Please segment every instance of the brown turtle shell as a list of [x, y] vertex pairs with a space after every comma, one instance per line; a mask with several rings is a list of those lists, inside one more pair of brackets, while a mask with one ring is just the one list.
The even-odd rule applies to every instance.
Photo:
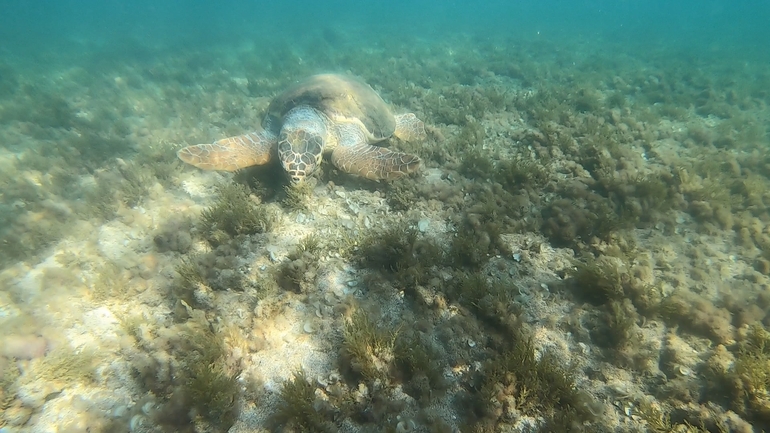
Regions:
[[360, 79], [351, 76], [335, 74], [323, 74], [312, 76], [295, 84], [273, 99], [270, 104], [263, 126], [269, 126], [280, 125], [285, 114], [296, 106], [305, 105], [312, 107], [324, 113], [334, 122], [342, 122], [359, 120], [369, 132], [374, 141], [384, 140], [394, 133], [396, 125], [395, 119], [389, 107], [371, 87]]

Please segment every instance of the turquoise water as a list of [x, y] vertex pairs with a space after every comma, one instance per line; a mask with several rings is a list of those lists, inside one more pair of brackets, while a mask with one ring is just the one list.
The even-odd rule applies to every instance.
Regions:
[[202, 47], [220, 44], [236, 44], [257, 38], [267, 41], [279, 40], [300, 44], [323, 35], [324, 30], [356, 30], [355, 40], [367, 40], [372, 33], [390, 32], [406, 38], [421, 37], [438, 41], [457, 32], [470, 32], [481, 38], [522, 37], [537, 34], [549, 38], [600, 38], [642, 46], [664, 45], [696, 49], [729, 48], [733, 51], [757, 54], [763, 50], [769, 35], [766, 24], [770, 9], [768, 2], [664, 2], [606, 1], [480, 2], [470, 7], [465, 2], [356, 2], [352, 1], [308, 2], [247, 2], [229, 1], [215, 5], [208, 2], [179, 1], [169, 2], [95, 2], [73, 1], [28, 3], [19, 1], [4, 2], [0, 26], [0, 33], [4, 51], [17, 54], [85, 52], [98, 48], [109, 50], [128, 44], [138, 44], [148, 47]]
[[[334, 0], [322, 2], [4, 1], [0, 12], [0, 432], [329, 431], [472, 431], [557, 432], [638, 431], [739, 432], [770, 431], [770, 67], [770, 2], [604, 1], [368, 2]], [[179, 161], [177, 150], [257, 131], [272, 99], [298, 81], [320, 72], [353, 75], [365, 81], [384, 101], [384, 118], [413, 114], [415, 133], [387, 138], [375, 152], [421, 163], [415, 173], [392, 181], [366, 181], [328, 156], [306, 184], [292, 185], [277, 160], [236, 172], [205, 171]], [[325, 122], [327, 146], [345, 131]]]

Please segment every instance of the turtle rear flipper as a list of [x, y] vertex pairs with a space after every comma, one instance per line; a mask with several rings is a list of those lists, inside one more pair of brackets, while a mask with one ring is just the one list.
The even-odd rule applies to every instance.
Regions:
[[331, 156], [332, 163], [341, 170], [347, 173], [353, 174], [373, 180], [393, 180], [416, 171], [421, 161], [419, 157], [406, 153], [393, 151], [382, 147], [362, 143], [352, 146], [339, 146], [334, 149]]
[[210, 144], [202, 144], [185, 147], [177, 152], [177, 156], [184, 162], [205, 170], [216, 170], [233, 171], [251, 166], [266, 164], [271, 160], [276, 139], [270, 132], [260, 131], [237, 136], [225, 138]]
[[425, 139], [426, 135], [424, 123], [416, 117], [416, 115], [412, 113], [405, 113], [407, 114], [395, 115], [396, 125], [394, 135], [399, 138], [406, 141], [415, 141]]

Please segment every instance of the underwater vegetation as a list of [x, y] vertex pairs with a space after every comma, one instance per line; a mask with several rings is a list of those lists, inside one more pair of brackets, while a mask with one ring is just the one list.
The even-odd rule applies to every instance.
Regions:
[[227, 431], [235, 421], [236, 414], [236, 405], [239, 392], [237, 380], [237, 372], [233, 372], [224, 362], [224, 347], [218, 338], [201, 330], [201, 335], [190, 335], [188, 341], [196, 346], [187, 353], [182, 364], [182, 372], [186, 377], [181, 389], [191, 406], [197, 413], [201, 417], [223, 431]]
[[[21, 376], [21, 370], [13, 363], [6, 362], [1, 366], [0, 373], [0, 414], [8, 413], [9, 408], [13, 405], [17, 398], [18, 387], [16, 384], [17, 379]], [[8, 422], [5, 415], [0, 415], [0, 428], [4, 427]]]
[[495, 431], [505, 425], [508, 421], [522, 415], [536, 415], [546, 418], [541, 431], [591, 431], [585, 428], [584, 423], [596, 420], [603, 409], [589, 393], [580, 390], [570, 369], [564, 367], [555, 354], [546, 351], [537, 356], [530, 337], [523, 333], [509, 334], [510, 342], [498, 352], [485, 361], [466, 397], [466, 402], [472, 409], [467, 419], [469, 431]]
[[307, 201], [313, 192], [313, 187], [310, 181], [306, 181], [307, 182], [292, 183], [284, 187], [285, 195], [286, 195], [282, 203], [287, 209], [294, 211], [299, 211], [307, 209]]
[[150, 187], [154, 184], [155, 180], [152, 172], [142, 169], [142, 166], [135, 162], [118, 164], [118, 169], [123, 178], [120, 188], [120, 195], [121, 199], [127, 206], [132, 207], [136, 206], [148, 193]]
[[220, 245], [237, 236], [268, 232], [273, 228], [275, 217], [265, 206], [257, 204], [251, 199], [248, 188], [242, 185], [234, 183], [228, 183], [218, 187], [218, 196], [214, 204], [201, 213], [200, 230], [204, 238], [214, 247]]
[[37, 172], [25, 170], [19, 161], [11, 167], [0, 171], [0, 249], [0, 267], [19, 261], [33, 259], [66, 234], [66, 229], [76, 216], [71, 206], [51, 193], [54, 188], [53, 180], [45, 177]]
[[20, 215], [7, 223], [0, 230], [0, 266], [6, 266], [24, 260], [33, 259], [47, 247], [53, 244], [65, 234], [65, 225], [52, 220], [44, 220], [40, 214], [30, 214], [24, 211], [24, 215]]
[[708, 372], [709, 376], [718, 380], [716, 387], [721, 392], [732, 410], [763, 427], [770, 426], [770, 398], [768, 398], [770, 388], [770, 333], [762, 325], [752, 325], [748, 330], [744, 338], [733, 352], [735, 358], [734, 362], [730, 368], [725, 369], [718, 363], [711, 364]]
[[[394, 330], [375, 322], [366, 311], [357, 310], [346, 321], [342, 331], [343, 340], [338, 357], [339, 368], [345, 380], [334, 379], [321, 383], [300, 372], [284, 382], [280, 391], [280, 402], [268, 421], [272, 428], [292, 428], [304, 431], [338, 431], [342, 425], [348, 425], [352, 422], [364, 429], [374, 429], [380, 431], [399, 431], [407, 423], [400, 415], [404, 408], [404, 402], [394, 395], [396, 387], [403, 383], [404, 391], [426, 404], [444, 387], [443, 369], [431, 349], [422, 347], [414, 335], [405, 336], [401, 328]], [[441, 425], [441, 421], [433, 420], [431, 425]]]
[[312, 290], [315, 279], [322, 250], [319, 238], [315, 235], [307, 235], [287, 256], [287, 260], [282, 263], [275, 272], [275, 281], [281, 288], [298, 293], [306, 293]]
[[[458, 270], [457, 282], [452, 284], [448, 292], [449, 300], [457, 303], [474, 314], [466, 320], [478, 320], [488, 338], [481, 367], [466, 386], [466, 395], [462, 398], [467, 410], [463, 412], [466, 431], [496, 431], [522, 415], [543, 417], [544, 422], [539, 431], [588, 431], [583, 424], [595, 421], [602, 408], [589, 393], [581, 390], [576, 384], [574, 372], [558, 356], [548, 351], [537, 353], [527, 326], [519, 319], [523, 308], [513, 298], [518, 289], [512, 284], [501, 280], [491, 279], [482, 272], [464, 273]], [[441, 381], [435, 383], [429, 379], [433, 389], [441, 390]]]
[[181, 259], [175, 270], [179, 276], [179, 280], [183, 287], [194, 287], [200, 284], [206, 284], [207, 280], [204, 269], [199, 262], [200, 261], [198, 257], [193, 256], [191, 257], [185, 257]]
[[130, 294], [128, 281], [121, 268], [114, 263], [108, 261], [100, 270], [95, 280], [91, 285], [91, 295], [94, 300], [98, 302], [103, 302], [109, 299], [120, 299], [128, 297]]
[[386, 228], [383, 232], [379, 233], [370, 232], [359, 244], [358, 249], [361, 265], [385, 271], [393, 272], [406, 269], [415, 259], [414, 250], [418, 235], [418, 230], [410, 225], [404, 224]]
[[240, 368], [228, 360], [228, 353], [222, 336], [211, 331], [208, 323], [198, 311], [188, 309], [190, 319], [166, 329], [159, 328], [147, 333], [149, 324], [139, 318], [126, 322], [134, 331], [128, 330], [145, 351], [133, 360], [134, 375], [141, 386], [155, 396], [155, 408], [149, 415], [154, 423], [172, 430], [195, 428], [221, 432], [227, 431], [236, 420], [238, 399], [240, 394], [237, 378]]
[[171, 291], [177, 299], [183, 300], [197, 308], [213, 308], [216, 296], [215, 291], [243, 291], [247, 289], [254, 289], [261, 296], [269, 292], [273, 292], [275, 281], [264, 276], [256, 279], [249, 278], [240, 258], [245, 253], [245, 247], [235, 242], [217, 246], [213, 251], [202, 253], [190, 254], [182, 256], [177, 263], [175, 269], [177, 277], [171, 285]]
[[638, 415], [646, 424], [650, 432], [657, 433], [672, 433], [676, 432], [687, 433], [705, 433], [714, 431], [720, 433], [727, 433], [731, 431], [730, 427], [722, 420], [712, 414], [711, 419], [708, 420], [708, 424], [701, 422], [700, 424], [694, 425], [685, 420], [681, 422], [672, 421], [671, 414], [663, 411], [660, 407], [647, 401], [641, 401], [637, 406]]
[[477, 318], [499, 329], [508, 330], [515, 328], [519, 324], [518, 317], [521, 306], [514, 301], [515, 286], [504, 281], [491, 280], [481, 272], [464, 272], [460, 271], [457, 275], [456, 282], [448, 288], [448, 294], [452, 300], [474, 312]]
[[617, 263], [613, 262], [611, 258], [606, 257], [602, 257], [598, 259], [591, 259], [577, 263], [573, 276], [573, 282], [575, 286], [575, 292], [583, 299], [596, 305], [602, 305], [614, 301], [618, 301], [625, 298], [625, 291], [624, 284], [628, 284], [628, 276], [620, 273]]
[[174, 252], [184, 254], [188, 253], [192, 249], [193, 243], [193, 238], [191, 233], [194, 222], [192, 217], [182, 217], [178, 218], [170, 218], [166, 220], [153, 237], [153, 243], [160, 253]]
[[516, 206], [517, 200], [506, 201], [509, 197], [502, 193], [496, 186], [475, 191], [478, 195], [478, 201], [459, 214], [454, 222], [457, 228], [455, 235], [451, 240], [449, 255], [455, 265], [463, 267], [478, 268], [484, 265], [494, 254], [508, 255], [509, 251], [500, 236], [504, 231], [511, 216], [516, 215], [516, 212], [508, 211], [512, 206]]
[[402, 284], [409, 290], [416, 284], [424, 284], [431, 274], [431, 267], [446, 263], [446, 256], [441, 247], [433, 240], [420, 234], [415, 225], [405, 222], [387, 226], [380, 230], [371, 230], [360, 239], [356, 248], [351, 254], [353, 259], [362, 266], [380, 271]]
[[284, 382], [281, 388], [280, 395], [281, 402], [276, 412], [272, 414], [269, 422], [275, 426], [291, 426], [301, 431], [330, 432], [339, 431], [333, 421], [333, 412], [318, 404], [316, 394], [316, 387], [312, 385], [303, 373], [296, 373], [292, 379]]
[[458, 171], [468, 178], [498, 182], [507, 191], [513, 193], [521, 189], [536, 188], [541, 189], [549, 182], [550, 176], [547, 170], [548, 160], [544, 158], [538, 160], [528, 159], [521, 155], [506, 158], [489, 152], [473, 148], [464, 153]]
[[96, 366], [100, 360], [99, 355], [94, 349], [88, 348], [76, 350], [69, 348], [62, 347], [53, 351], [43, 358], [39, 360], [40, 364], [36, 371], [36, 377], [49, 382], [55, 381], [59, 383], [86, 382], [90, 382], [95, 380]]
[[429, 337], [410, 329], [399, 329], [393, 346], [394, 364], [396, 377], [403, 382], [404, 391], [422, 404], [427, 404], [434, 398], [444, 393], [449, 385], [443, 373], [447, 365], [442, 356], [431, 342]]
[[348, 372], [356, 378], [360, 378], [367, 383], [373, 384], [377, 381], [383, 383], [387, 383], [394, 356], [394, 348], [397, 332], [385, 329], [375, 322], [363, 311], [358, 311], [352, 315], [350, 319], [343, 328], [343, 342], [340, 353], [340, 361], [344, 372]]

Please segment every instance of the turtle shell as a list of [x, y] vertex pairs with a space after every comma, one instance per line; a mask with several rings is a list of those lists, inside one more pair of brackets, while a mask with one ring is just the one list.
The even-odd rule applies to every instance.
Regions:
[[344, 122], [358, 119], [368, 131], [374, 141], [386, 139], [394, 133], [396, 125], [394, 117], [389, 107], [369, 85], [357, 78], [350, 76], [334, 74], [322, 74], [312, 76], [295, 84], [273, 99], [270, 104], [263, 126], [279, 124], [287, 112], [296, 106], [305, 105], [312, 107], [324, 113], [334, 122]]

